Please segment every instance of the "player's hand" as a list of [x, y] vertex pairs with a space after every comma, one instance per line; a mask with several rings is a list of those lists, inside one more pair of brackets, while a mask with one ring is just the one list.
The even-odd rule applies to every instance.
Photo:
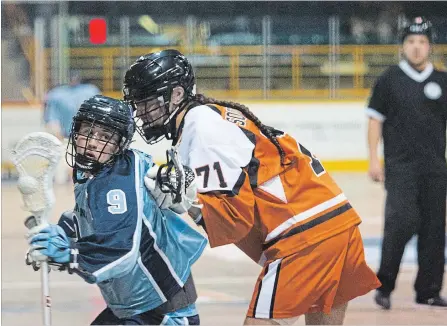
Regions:
[[197, 192], [198, 188], [195, 175], [193, 171], [187, 166], [183, 166], [184, 170], [187, 175], [187, 180], [186, 182], [187, 186], [182, 196], [181, 202], [174, 204], [170, 209], [177, 213], [182, 214], [187, 212], [191, 207], [195, 207], [201, 209], [203, 205], [199, 205], [198, 202]]
[[369, 177], [375, 182], [383, 182], [384, 180], [384, 173], [383, 168], [381, 162], [377, 159], [373, 159], [375, 160], [370, 160], [370, 163], [368, 173]]
[[[145, 184], [148, 189], [156, 200], [158, 206], [162, 209], [170, 209], [178, 214], [182, 214], [187, 212], [191, 206], [198, 206], [197, 201], [197, 184], [195, 178], [194, 172], [188, 167], [184, 166], [185, 172], [188, 176], [187, 186], [184, 192], [181, 197], [181, 201], [178, 203], [173, 203], [173, 197], [171, 193], [166, 193], [162, 192], [158, 183], [156, 180], [157, 174], [159, 167], [158, 165], [153, 165], [148, 171], [144, 179]], [[176, 183], [176, 180], [171, 181]]]
[[150, 192], [154, 198], [157, 204], [160, 209], [169, 209], [173, 204], [173, 199], [171, 193], [163, 193], [159, 185], [156, 181], [157, 173], [160, 167], [158, 165], [154, 164], [147, 172], [144, 178], [144, 182], [147, 188]]
[[[62, 264], [70, 262], [70, 244], [67, 236], [64, 230], [60, 226], [51, 224], [42, 229], [41, 226], [37, 226], [31, 229], [29, 233], [33, 235], [27, 239], [30, 245], [29, 255], [33, 261], [40, 261], [47, 260], [47, 258], [56, 263]], [[38, 230], [37, 234], [34, 229]]]
[[[34, 270], [35, 271], [39, 271], [41, 267], [41, 264], [45, 259], [34, 261], [32, 256], [30, 254], [30, 249], [32, 248], [29, 248], [26, 253], [25, 258], [25, 264], [29, 266], [31, 265]], [[66, 268], [66, 264], [62, 264], [56, 263], [51, 260], [48, 260], [49, 267], [50, 267], [48, 271], [49, 273], [51, 270], [64, 271]]]
[[36, 260], [33, 259], [30, 254], [30, 249], [29, 247], [25, 255], [25, 264], [29, 266], [30, 265], [33, 267], [34, 271], [38, 271], [40, 269], [41, 265], [41, 261], [43, 261], [47, 258], [45, 257], [40, 257], [40, 259]]

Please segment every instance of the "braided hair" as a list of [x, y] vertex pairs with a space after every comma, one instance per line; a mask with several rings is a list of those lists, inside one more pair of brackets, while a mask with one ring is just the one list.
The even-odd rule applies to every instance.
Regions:
[[204, 105], [207, 104], [215, 104], [230, 108], [235, 109], [239, 111], [256, 125], [261, 131], [274, 145], [277, 149], [279, 153], [280, 157], [281, 165], [288, 165], [291, 163], [285, 163], [286, 154], [276, 137], [278, 135], [279, 131], [269, 126], [263, 124], [259, 119], [249, 108], [242, 104], [229, 101], [225, 101], [209, 98], [201, 94], [197, 94], [191, 99]]

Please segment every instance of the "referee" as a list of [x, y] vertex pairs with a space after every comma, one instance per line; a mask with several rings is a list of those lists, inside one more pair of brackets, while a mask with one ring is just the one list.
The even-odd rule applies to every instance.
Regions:
[[[418, 16], [403, 31], [401, 36], [403, 60], [397, 65], [389, 68], [379, 77], [374, 88], [366, 111], [368, 117], [369, 175], [374, 182], [384, 182], [387, 193], [385, 208], [385, 218], [381, 262], [377, 275], [382, 284], [375, 295], [375, 302], [384, 309], [391, 309], [390, 296], [394, 288], [405, 246], [414, 234], [418, 236], [417, 248], [419, 270], [414, 284], [416, 303], [442, 307], [447, 307], [447, 301], [440, 296], [443, 281], [445, 258], [444, 254], [445, 246], [447, 169], [445, 155], [446, 143], [447, 93], [447, 73], [435, 70], [429, 58], [432, 51], [432, 39], [431, 22]], [[383, 138], [385, 164], [383, 169], [378, 156], [378, 143]]]

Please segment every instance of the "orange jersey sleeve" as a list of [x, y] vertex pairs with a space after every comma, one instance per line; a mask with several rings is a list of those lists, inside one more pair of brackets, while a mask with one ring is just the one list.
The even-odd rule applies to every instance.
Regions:
[[210, 245], [212, 247], [238, 242], [248, 234], [253, 227], [254, 223], [254, 209], [255, 203], [254, 196], [249, 183], [249, 179], [243, 171], [243, 181], [235, 193], [228, 194], [212, 192], [203, 193], [198, 195], [200, 204], [203, 204], [202, 215], [207, 229]]

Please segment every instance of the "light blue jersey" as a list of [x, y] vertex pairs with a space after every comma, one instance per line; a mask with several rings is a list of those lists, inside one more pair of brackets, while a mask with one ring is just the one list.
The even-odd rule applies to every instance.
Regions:
[[[78, 180], [75, 184], [76, 205], [74, 211], [74, 221], [78, 238], [73, 247], [79, 251], [74, 260], [79, 263], [78, 271], [88, 282], [97, 283], [107, 304], [118, 318], [124, 318], [154, 309], [173, 297], [181, 289], [190, 275], [192, 264], [199, 258], [207, 243], [206, 238], [187, 224], [181, 217], [169, 210], [160, 210], [144, 184], [144, 174], [153, 164], [151, 158], [145, 154], [135, 150], [130, 150], [119, 157], [112, 167], [103, 170], [93, 178]], [[183, 316], [190, 316], [197, 313], [194, 305], [183, 309]], [[176, 317], [180, 310], [168, 316]]]
[[95, 86], [91, 84], [80, 84], [75, 86], [65, 85], [57, 87], [48, 92], [45, 101], [44, 114], [43, 119], [45, 123], [53, 122], [55, 121], [59, 123], [61, 127], [61, 131], [64, 138], [68, 138], [70, 134], [70, 129], [73, 117], [74, 117], [80, 106], [84, 101], [95, 95], [100, 94], [100, 90]]

